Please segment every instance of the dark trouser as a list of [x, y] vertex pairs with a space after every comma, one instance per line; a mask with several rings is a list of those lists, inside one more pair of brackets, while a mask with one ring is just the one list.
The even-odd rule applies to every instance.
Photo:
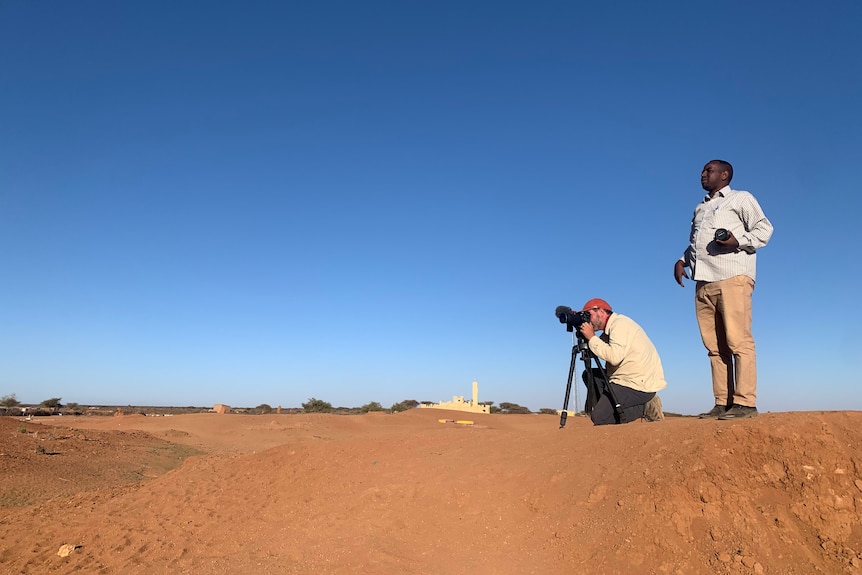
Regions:
[[614, 407], [607, 391], [601, 370], [593, 368], [593, 383], [592, 390], [585, 370], [583, 376], [584, 382], [587, 387], [587, 398], [584, 410], [589, 413], [594, 425], [599, 425], [627, 423], [643, 418], [645, 404], [655, 396], [655, 392], [643, 392], [611, 382], [610, 386], [617, 401], [621, 405], [618, 409], [619, 413], [615, 413]]

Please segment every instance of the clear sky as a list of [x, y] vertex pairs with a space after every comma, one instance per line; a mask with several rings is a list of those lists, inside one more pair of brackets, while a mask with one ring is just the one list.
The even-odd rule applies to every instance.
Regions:
[[81, 404], [298, 406], [313, 396], [338, 406], [450, 400], [479, 382], [480, 400], [517, 403], [533, 409], [562, 407], [572, 342], [552, 310], [600, 296], [644, 327], [662, 356], [669, 387], [661, 394], [666, 411], [697, 414], [713, 405], [708, 361], [697, 331], [691, 281], [682, 289], [673, 281], [672, 266], [687, 245], [691, 213], [704, 194], [698, 177], [708, 159], [727, 159], [735, 166], [733, 187], [755, 193], [776, 231], [759, 255], [753, 326], [759, 354], [759, 410], [862, 409], [858, 249], [862, 147], [862, 5], [858, 2], [590, 2], [216, 1], [0, 0], [0, 393], [33, 404], [52, 397]]

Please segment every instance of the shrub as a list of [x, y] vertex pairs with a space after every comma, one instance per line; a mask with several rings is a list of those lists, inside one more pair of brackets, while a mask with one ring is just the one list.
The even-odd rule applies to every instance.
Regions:
[[40, 407], [52, 409], [58, 409], [62, 407], [61, 400], [61, 398], [52, 398], [41, 402]]
[[0, 406], [8, 408], [12, 408], [20, 406], [20, 402], [17, 399], [16, 394], [11, 394], [1, 397], [0, 398]]
[[391, 409], [390, 407], [391, 412], [395, 413], [404, 411], [415, 408], [419, 405], [419, 402], [411, 399], [412, 400], [405, 400], [401, 402], [392, 405]]
[[303, 410], [310, 413], [330, 413], [333, 409], [331, 403], [321, 400], [314, 398], [310, 398], [308, 402], [302, 404]]
[[500, 403], [500, 410], [502, 413], [513, 414], [528, 414], [532, 412], [529, 409], [529, 408], [521, 406], [515, 403], [505, 402]]

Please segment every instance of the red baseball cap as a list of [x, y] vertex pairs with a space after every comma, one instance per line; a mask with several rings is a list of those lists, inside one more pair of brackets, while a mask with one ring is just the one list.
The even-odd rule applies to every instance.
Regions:
[[604, 299], [594, 298], [585, 303], [582, 311], [592, 310], [590, 309], [596, 308], [603, 309], [608, 311], [612, 310], [611, 306]]

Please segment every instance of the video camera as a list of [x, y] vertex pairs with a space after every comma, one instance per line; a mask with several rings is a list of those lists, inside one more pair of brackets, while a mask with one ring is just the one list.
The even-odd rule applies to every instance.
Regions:
[[564, 323], [568, 332], [572, 332], [576, 328], [583, 324], [591, 321], [591, 316], [589, 311], [573, 311], [569, 306], [557, 306], [555, 312], [556, 317], [559, 319], [560, 323]]

